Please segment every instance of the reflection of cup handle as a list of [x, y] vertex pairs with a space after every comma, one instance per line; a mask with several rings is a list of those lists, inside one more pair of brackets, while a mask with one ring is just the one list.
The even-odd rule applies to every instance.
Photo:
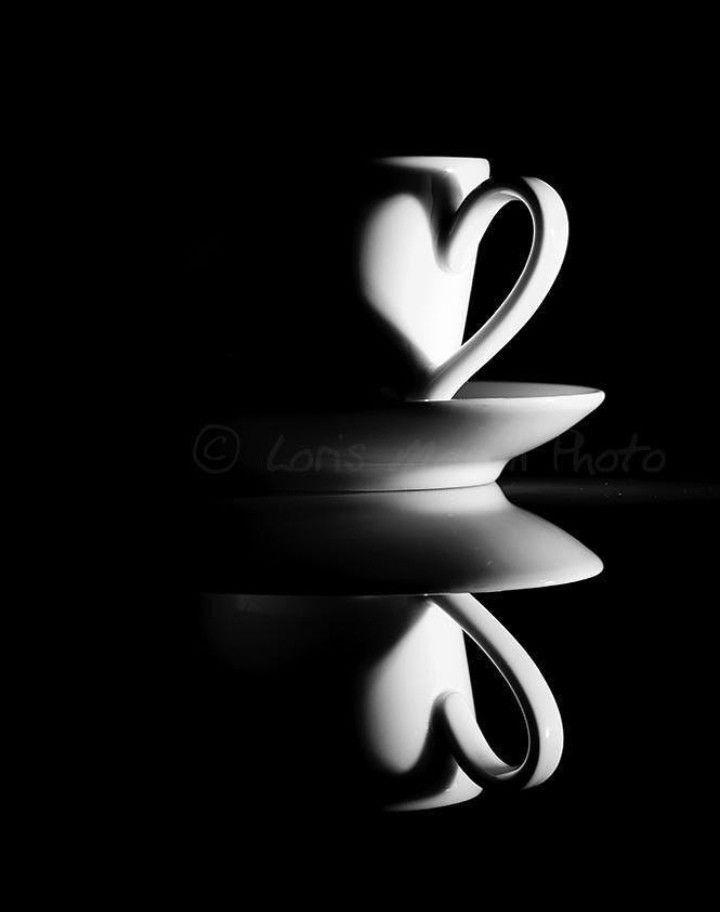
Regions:
[[531, 249], [522, 272], [511, 292], [487, 322], [425, 381], [412, 397], [416, 399], [450, 399], [471, 376], [488, 362], [527, 322], [545, 298], [560, 270], [567, 247], [568, 235], [567, 213], [559, 195], [551, 186], [536, 178], [521, 178], [509, 183], [486, 182], [469, 195], [460, 207], [449, 229], [439, 244], [439, 251], [448, 272], [461, 272], [466, 269], [491, 221], [500, 209], [513, 200], [522, 201], [529, 211], [533, 221], [533, 239]]
[[523, 713], [528, 737], [528, 749], [524, 760], [516, 768], [504, 763], [493, 751], [480, 729], [472, 709], [463, 695], [456, 691], [445, 692], [437, 699], [436, 708], [440, 722], [450, 741], [455, 758], [466, 774], [482, 786], [526, 788], [540, 784], [552, 775], [558, 764], [563, 750], [563, 727], [557, 704], [546, 682], [534, 662], [510, 633], [470, 594], [433, 595], [433, 600], [456, 621], [490, 659], [508, 683]]

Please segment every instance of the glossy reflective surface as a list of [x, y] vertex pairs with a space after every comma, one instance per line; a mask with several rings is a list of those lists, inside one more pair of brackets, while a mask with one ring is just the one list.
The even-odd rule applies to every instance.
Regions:
[[[196, 603], [199, 580], [188, 572], [195, 564], [197, 528], [179, 527], [171, 556], [173, 571], [186, 574], [188, 586], [139, 593], [140, 609], [131, 601], [112, 620], [112, 629], [132, 631], [133, 643], [124, 640], [117, 682], [122, 695], [123, 715], [103, 705], [92, 723], [109, 711], [119, 774], [104, 786], [108, 794], [125, 794], [135, 820], [147, 821], [164, 839], [211, 840], [228, 829], [274, 859], [301, 846], [315, 862], [333, 849], [356, 864], [403, 859], [401, 881], [418, 857], [449, 871], [459, 856], [467, 866], [482, 866], [481, 854], [495, 846], [505, 855], [521, 840], [527, 852], [540, 853], [552, 870], [558, 853], [603, 871], [615, 847], [631, 856], [639, 840], [669, 847], [681, 824], [690, 827], [697, 811], [707, 807], [707, 780], [698, 775], [671, 783], [665, 763], [650, 763], [670, 725], [699, 756], [711, 751], [712, 639], [716, 558], [717, 488], [629, 479], [527, 479], [520, 475], [502, 484], [507, 499], [562, 529], [603, 558], [605, 572], [571, 585], [475, 594], [539, 665], [557, 701], [564, 724], [564, 754], [553, 776], [538, 788], [500, 794], [485, 788], [475, 800], [410, 814], [374, 814], [387, 794], [369, 774], [359, 729], [348, 707], [357, 706], [357, 667], [371, 650], [368, 640], [389, 629], [391, 615], [375, 630], [337, 623], [324, 626], [325, 650], [292, 652], [312, 632], [298, 621], [268, 617], [237, 663], [210, 637], [205, 607]], [[520, 763], [527, 748], [522, 716], [508, 689], [477, 648], [464, 644], [476, 719], [501, 760]], [[283, 571], [280, 562], [264, 561], [270, 580]], [[96, 640], [97, 656], [106, 656], [106, 640]]]
[[[214, 650], [235, 668], [252, 669], [259, 680], [293, 690], [287, 698], [296, 714], [313, 719], [313, 738], [306, 746], [323, 763], [345, 763], [351, 786], [387, 808], [420, 810], [474, 798], [484, 788], [538, 786], [554, 772], [562, 753], [563, 729], [557, 704], [540, 671], [522, 647], [470, 593], [549, 586], [589, 578], [603, 570], [599, 558], [560, 528], [511, 503], [496, 484], [474, 488], [365, 494], [238, 498], [207, 505], [205, 518], [216, 523], [208, 551], [214, 554], [216, 594], [205, 594], [205, 630]], [[528, 740], [524, 761], [508, 765], [495, 753], [475, 720], [474, 701], [463, 640], [463, 630], [475, 641], [507, 681], [523, 714]], [[292, 767], [295, 758], [278, 705], [269, 704], [262, 713], [262, 740]], [[340, 735], [334, 726], [322, 724], [323, 706], [330, 693], [346, 719]], [[302, 688], [302, 667], [313, 664], [313, 694]], [[221, 564], [234, 568], [222, 586]], [[214, 550], [221, 541], [228, 547], [219, 554]], [[323, 790], [322, 776], [313, 787]]]

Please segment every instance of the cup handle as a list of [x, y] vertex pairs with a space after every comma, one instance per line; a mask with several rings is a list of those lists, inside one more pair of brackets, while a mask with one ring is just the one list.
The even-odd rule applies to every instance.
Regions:
[[477, 783], [486, 787], [531, 788], [548, 779], [558, 765], [563, 750], [563, 728], [560, 713], [552, 693], [537, 666], [513, 636], [469, 593], [432, 596], [434, 602], [453, 618], [491, 660], [509, 685], [523, 713], [527, 730], [528, 746], [525, 758], [518, 766], [512, 767], [501, 760], [493, 751], [477, 723], [474, 712], [463, 695], [456, 691], [447, 691], [438, 697], [435, 708], [439, 721], [449, 740], [455, 759], [467, 775]]
[[533, 240], [523, 271], [508, 296], [484, 325], [422, 383], [412, 398], [421, 399], [449, 399], [476, 372], [495, 356], [527, 322], [545, 298], [560, 271], [567, 247], [569, 229], [566, 209], [558, 193], [548, 184], [538, 178], [521, 178], [509, 183], [486, 182], [471, 193], [461, 205], [449, 228], [438, 241], [438, 259], [446, 270], [457, 273], [466, 270], [484, 234], [495, 215], [509, 202], [517, 200], [524, 203], [531, 215], [533, 227]]

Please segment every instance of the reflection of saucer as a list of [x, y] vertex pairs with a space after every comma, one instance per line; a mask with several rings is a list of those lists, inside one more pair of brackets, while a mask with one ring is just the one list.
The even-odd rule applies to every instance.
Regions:
[[572, 536], [540, 517], [510, 503], [496, 483], [472, 488], [355, 494], [281, 495], [221, 499], [203, 507], [195, 525], [195, 549], [200, 558], [203, 589], [218, 591], [284, 593], [391, 593], [476, 592], [531, 588], [571, 582], [594, 576], [603, 569], [600, 559]]
[[211, 447], [204, 462], [196, 456], [197, 466], [211, 474], [207, 481], [225, 487], [294, 491], [374, 491], [443, 488], [485, 484], [495, 480], [509, 460], [556, 437], [598, 407], [605, 393], [584, 387], [551, 384], [478, 382], [466, 384], [453, 400], [409, 402], [345, 412], [246, 415], [222, 430], [239, 444], [230, 466], [218, 470]]

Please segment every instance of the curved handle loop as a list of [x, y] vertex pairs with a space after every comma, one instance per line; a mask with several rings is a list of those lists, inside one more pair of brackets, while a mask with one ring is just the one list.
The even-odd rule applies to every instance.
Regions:
[[490, 659], [508, 683], [523, 713], [528, 737], [528, 749], [524, 760], [516, 768], [504, 763], [493, 751], [479, 727], [472, 709], [463, 695], [456, 691], [444, 692], [436, 702], [436, 710], [441, 725], [449, 739], [455, 758], [466, 774], [479, 784], [495, 788], [500, 787], [529, 788], [538, 785], [550, 777], [558, 765], [563, 750], [563, 727], [558, 707], [550, 689], [534, 662], [517, 641], [471, 594], [448, 594], [431, 597], [437, 604], [456, 621]]
[[440, 241], [438, 254], [445, 269], [452, 272], [461, 272], [466, 269], [492, 219], [508, 203], [515, 200], [523, 202], [531, 214], [533, 226], [533, 241], [523, 271], [508, 296], [486, 323], [422, 383], [412, 398], [427, 399], [450, 399], [467, 380], [497, 354], [525, 324], [543, 301], [559, 273], [567, 247], [569, 227], [566, 210], [558, 192], [538, 178], [521, 178], [511, 183], [497, 184], [491, 181], [481, 185], [462, 204], [448, 232]]

